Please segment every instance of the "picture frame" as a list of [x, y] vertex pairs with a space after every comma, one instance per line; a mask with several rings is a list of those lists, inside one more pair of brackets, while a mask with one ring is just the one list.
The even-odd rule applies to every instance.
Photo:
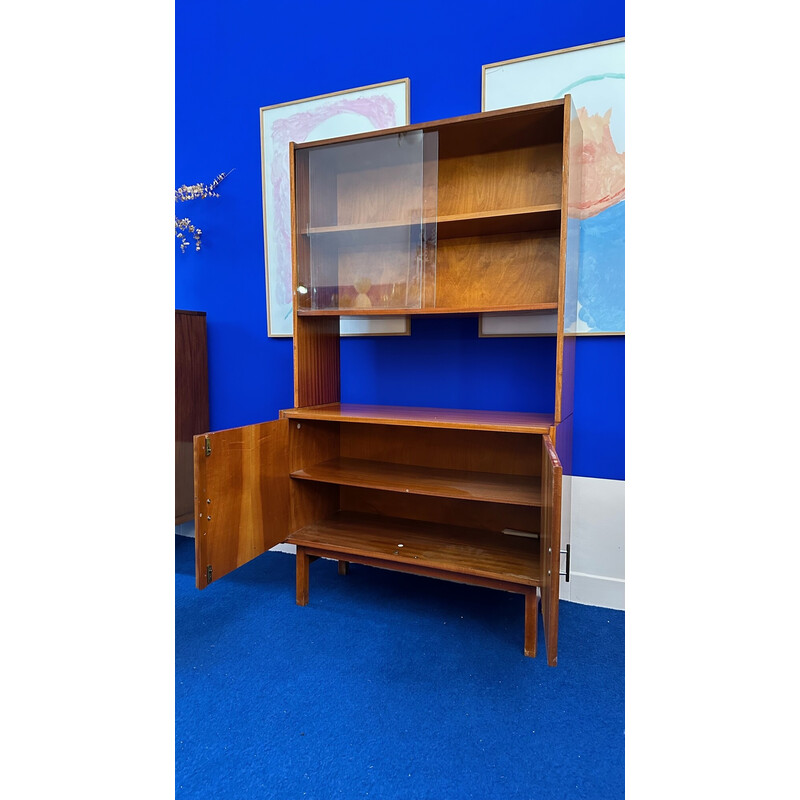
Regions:
[[[410, 79], [404, 78], [268, 106], [260, 107], [263, 219], [268, 337], [292, 337], [291, 232], [291, 213], [289, 159], [289, 141], [300, 143], [408, 125], [410, 115]], [[343, 317], [339, 323], [342, 336], [389, 335], [410, 335], [409, 317], [389, 315], [381, 318]]]
[[[625, 90], [624, 37], [483, 65], [482, 70], [482, 112], [560, 98], [570, 93], [584, 128], [583, 175], [584, 198], [581, 208], [581, 250], [578, 274], [578, 309], [576, 326], [566, 331], [566, 335], [624, 335], [624, 270], [625, 187], [624, 174], [625, 144], [624, 98]], [[541, 335], [541, 319], [531, 315], [528, 335]], [[525, 321], [518, 317], [514, 322], [514, 335], [525, 335]], [[492, 326], [481, 321], [481, 331]]]

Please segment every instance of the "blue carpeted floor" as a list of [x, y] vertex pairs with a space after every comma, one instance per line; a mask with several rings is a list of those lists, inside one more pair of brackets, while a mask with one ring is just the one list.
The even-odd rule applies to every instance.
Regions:
[[194, 540], [176, 535], [176, 797], [309, 799], [360, 798], [416, 800], [621, 798], [624, 794], [624, 612], [561, 602], [558, 667], [547, 667], [540, 619], [538, 657], [523, 657], [523, 596], [352, 565], [348, 576], [339, 576], [335, 562], [319, 560], [310, 566], [310, 603], [305, 607], [295, 606], [295, 556], [270, 551], [201, 592], [194, 587]]

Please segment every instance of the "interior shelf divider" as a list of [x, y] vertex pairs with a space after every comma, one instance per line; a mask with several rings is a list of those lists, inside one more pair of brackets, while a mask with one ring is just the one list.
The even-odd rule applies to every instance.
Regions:
[[418, 466], [351, 458], [340, 457], [294, 471], [290, 477], [305, 480], [412, 494], [529, 506], [542, 506], [540, 479], [536, 476], [524, 476]]

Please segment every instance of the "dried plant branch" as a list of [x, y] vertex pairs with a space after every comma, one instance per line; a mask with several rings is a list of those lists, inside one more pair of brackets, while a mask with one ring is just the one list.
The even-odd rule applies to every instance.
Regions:
[[[191, 185], [183, 185], [175, 190], [175, 202], [185, 202], [190, 200], [221, 196], [216, 190], [219, 185], [233, 170], [220, 174], [209, 184], [198, 183]], [[195, 251], [200, 251], [202, 230], [194, 225], [188, 217], [180, 219], [176, 214], [175, 221], [176, 238], [179, 240], [181, 252], [184, 253], [190, 244], [184, 231], [191, 233], [195, 242]]]

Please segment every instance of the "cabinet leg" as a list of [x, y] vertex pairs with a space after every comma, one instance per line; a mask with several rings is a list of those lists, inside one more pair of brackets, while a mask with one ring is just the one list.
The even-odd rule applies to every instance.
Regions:
[[524, 654], [535, 658], [537, 650], [538, 614], [538, 597], [535, 587], [525, 592], [525, 622], [524, 645]]
[[309, 566], [310, 560], [304, 548], [298, 546], [296, 556], [296, 604], [300, 606], [307, 606], [309, 595]]
[[348, 574], [349, 570], [349, 562], [340, 560], [338, 562], [338, 574], [343, 576]]

